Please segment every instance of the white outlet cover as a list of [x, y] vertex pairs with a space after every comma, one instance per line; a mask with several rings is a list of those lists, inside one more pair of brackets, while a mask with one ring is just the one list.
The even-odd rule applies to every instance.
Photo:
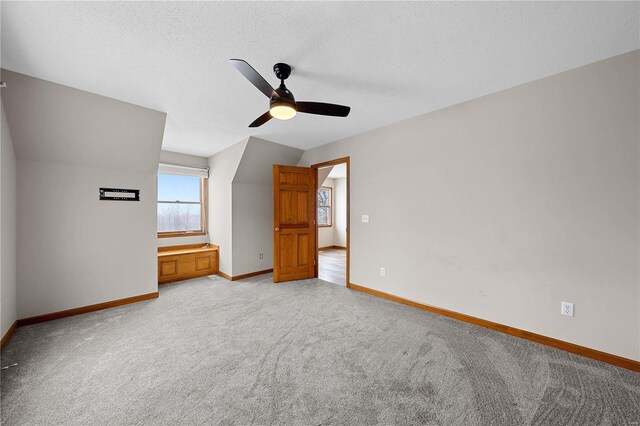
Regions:
[[369, 221], [369, 216], [367, 215], [362, 215], [362, 223], [368, 223]]
[[385, 267], [381, 267], [380, 270], [380, 274], [381, 276], [385, 276], [386, 274], [386, 269]]
[[569, 302], [562, 302], [561, 307], [561, 314], [564, 315], [573, 317], [574, 315], [574, 304]]

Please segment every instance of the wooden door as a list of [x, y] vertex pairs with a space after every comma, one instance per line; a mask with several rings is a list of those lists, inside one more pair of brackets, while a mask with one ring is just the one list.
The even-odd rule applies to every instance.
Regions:
[[274, 282], [281, 282], [302, 279], [313, 278], [315, 274], [315, 246], [316, 242], [315, 219], [316, 215], [315, 211], [316, 195], [315, 170], [310, 168], [274, 165], [273, 170], [274, 215], [274, 229], [273, 233], [274, 249]]

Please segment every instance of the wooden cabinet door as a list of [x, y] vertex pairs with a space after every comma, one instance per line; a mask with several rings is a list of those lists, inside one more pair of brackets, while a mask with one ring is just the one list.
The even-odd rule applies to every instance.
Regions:
[[313, 278], [315, 273], [315, 256], [316, 234], [315, 228], [316, 212], [316, 196], [315, 171], [310, 168], [274, 165], [273, 169], [274, 225], [273, 237], [274, 245], [274, 282], [281, 282], [309, 278]]

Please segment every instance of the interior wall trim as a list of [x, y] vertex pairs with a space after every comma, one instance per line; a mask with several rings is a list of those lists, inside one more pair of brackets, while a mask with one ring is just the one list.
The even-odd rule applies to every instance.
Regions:
[[0, 349], [4, 348], [4, 347], [8, 342], [12, 336], [14, 334], [18, 324], [17, 320], [13, 322], [13, 323], [2, 338], [0, 342]]
[[233, 277], [221, 271], [219, 271], [218, 274], [219, 275], [224, 278], [230, 281], [233, 281]]
[[436, 307], [416, 302], [394, 295], [351, 283], [346, 286], [354, 290], [434, 313], [479, 326], [552, 347], [599, 361], [634, 371], [640, 372], [640, 362], [608, 353], [542, 335], [483, 319]]
[[17, 326], [19, 327], [58, 319], [87, 313], [115, 307], [139, 302], [157, 298], [159, 297], [159, 292], [153, 292], [151, 293], [100, 303], [56, 312], [42, 315], [34, 316], [17, 320]]
[[226, 279], [230, 281], [235, 281], [243, 279], [248, 278], [273, 272], [273, 268], [269, 269], [243, 274], [235, 276], [231, 276], [227, 274], [220, 271], [218, 274], [219, 275]]
[[157, 235], [158, 238], [184, 238], [200, 236], [205, 236], [207, 232], [200, 231], [196, 231], [194, 232], [168, 232], [162, 233], [158, 232]]

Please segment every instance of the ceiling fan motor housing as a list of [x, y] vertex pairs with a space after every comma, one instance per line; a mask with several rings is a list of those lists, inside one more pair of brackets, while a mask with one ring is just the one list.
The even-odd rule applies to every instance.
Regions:
[[270, 99], [270, 106], [279, 105], [288, 105], [294, 107], [296, 106], [294, 95], [285, 87], [284, 80], [288, 78], [291, 72], [291, 68], [288, 64], [282, 63], [276, 63], [273, 68], [275, 74], [277, 78], [281, 80], [281, 84], [278, 88], [274, 90], [275, 92]]
[[291, 72], [291, 68], [288, 64], [282, 63], [277, 63], [273, 66], [273, 70], [277, 78], [281, 80], [285, 80], [290, 76]]
[[292, 93], [282, 84], [279, 88], [275, 89], [275, 93], [270, 99], [270, 106], [274, 106], [276, 104], [287, 104], [293, 107], [296, 105], [295, 99]]

